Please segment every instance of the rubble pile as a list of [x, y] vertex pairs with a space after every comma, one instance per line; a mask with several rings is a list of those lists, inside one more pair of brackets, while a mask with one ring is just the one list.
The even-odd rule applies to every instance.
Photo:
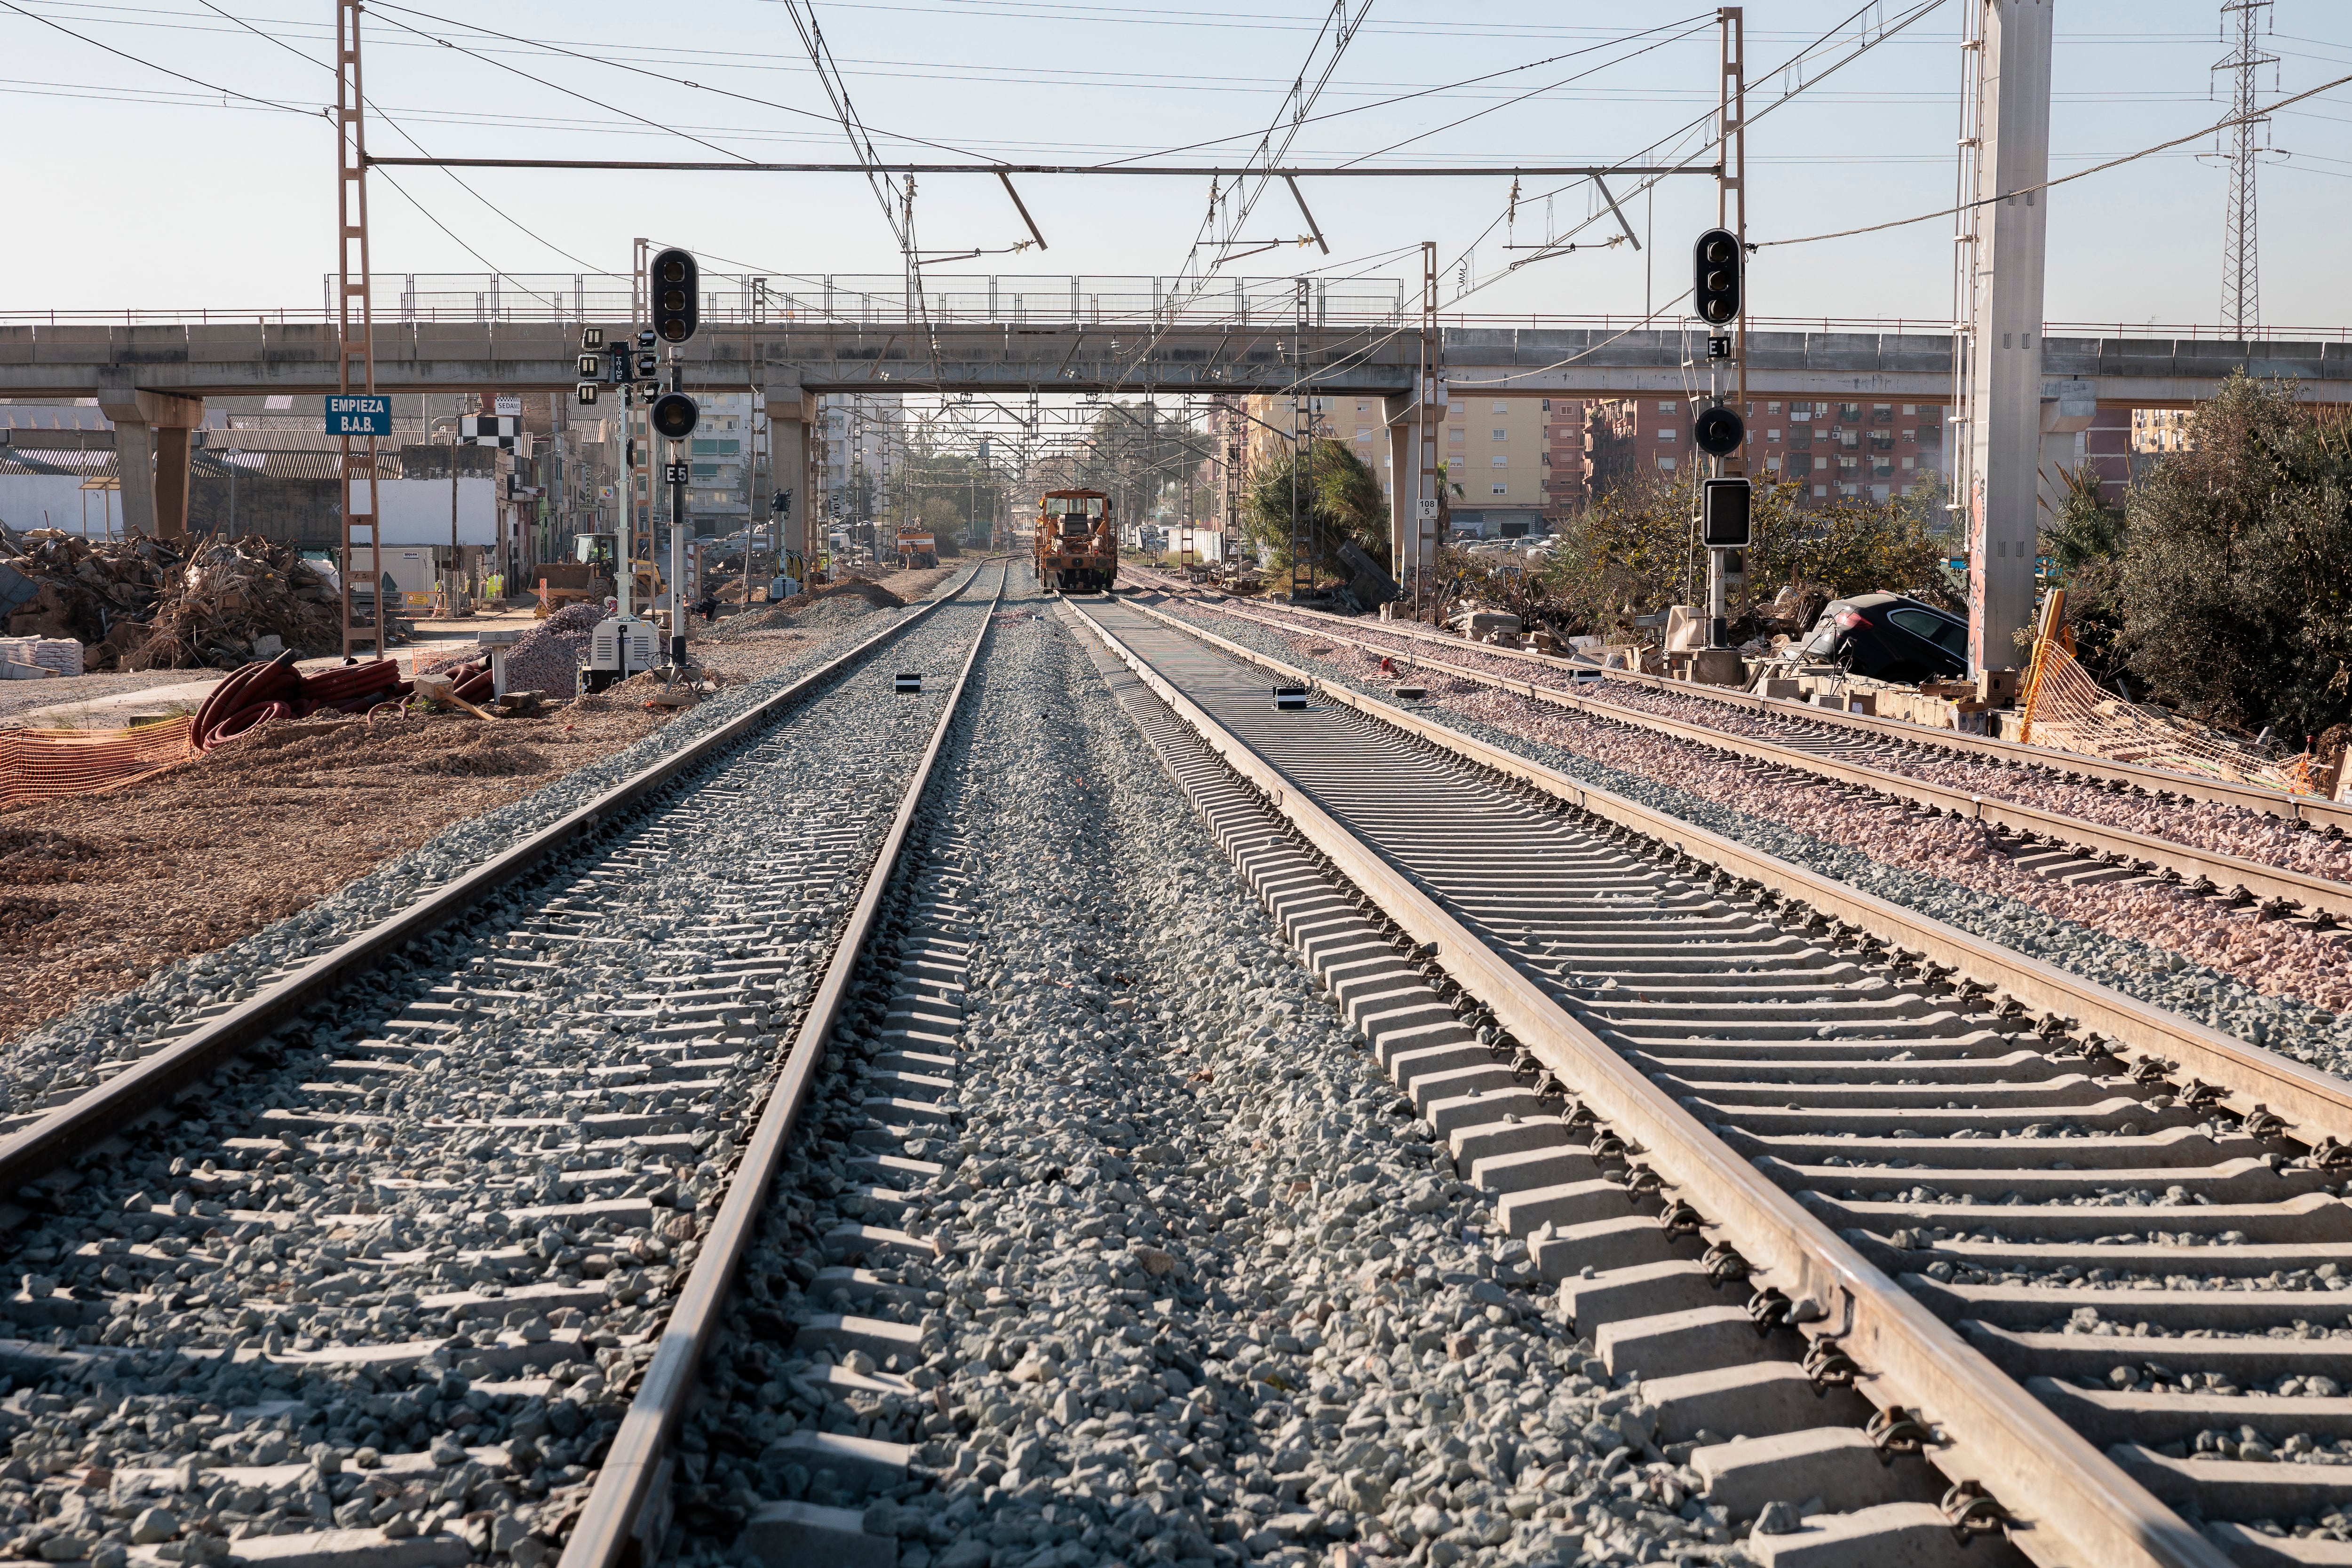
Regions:
[[184, 564], [167, 571], [146, 642], [125, 656], [126, 668], [233, 667], [287, 650], [302, 656], [322, 656], [341, 650], [340, 592], [331, 580], [303, 559], [294, 547], [256, 535], [203, 545]]
[[514, 645], [507, 655], [507, 679], [509, 691], [534, 690], [560, 699], [571, 696], [577, 688], [578, 672], [585, 661], [593, 629], [608, 614], [601, 606], [583, 603], [565, 606], [532, 626]]
[[0, 632], [11, 636], [76, 640], [84, 645], [84, 669], [232, 668], [289, 648], [306, 655], [324, 655], [341, 649], [339, 588], [330, 577], [303, 560], [294, 547], [254, 534], [237, 539], [164, 541], [140, 536], [119, 541], [91, 541], [54, 529], [0, 530]]
[[76, 641], [83, 645], [85, 670], [121, 669], [124, 655], [144, 644], [167, 577], [184, 563], [184, 554], [169, 543], [138, 536], [122, 541], [91, 541], [51, 528], [20, 532], [0, 527], [0, 632], [10, 637]]

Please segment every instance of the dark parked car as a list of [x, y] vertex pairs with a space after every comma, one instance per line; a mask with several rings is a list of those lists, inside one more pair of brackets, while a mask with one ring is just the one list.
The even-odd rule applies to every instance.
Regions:
[[1833, 601], [1825, 606], [1803, 648], [1805, 659], [1841, 664], [1855, 674], [1896, 683], [1965, 678], [1969, 672], [1967, 623], [1947, 612], [1908, 597], [1888, 593], [1869, 593]]

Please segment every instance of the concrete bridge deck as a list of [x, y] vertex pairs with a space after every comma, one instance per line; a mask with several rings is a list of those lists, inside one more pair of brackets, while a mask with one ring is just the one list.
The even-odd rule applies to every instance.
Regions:
[[[1190, 326], [1152, 338], [1147, 325], [1129, 322], [957, 325], [926, 335], [919, 323], [794, 323], [707, 328], [683, 356], [688, 389], [866, 391], [1285, 392], [1307, 382], [1330, 395], [1408, 392], [1418, 347], [1415, 333], [1394, 323], [1311, 328], [1301, 338], [1278, 323]], [[132, 391], [185, 398], [335, 391], [336, 336], [323, 323], [0, 327], [0, 397], [121, 399]], [[2294, 380], [2309, 402], [2352, 402], [2352, 341], [2061, 336], [2042, 343], [2044, 378], [2070, 382], [2069, 400], [2132, 406], [2183, 406], [2210, 396], [2232, 371]], [[1446, 382], [1472, 395], [1675, 395], [1686, 390], [1685, 361], [1705, 350], [1696, 332], [1475, 328], [1444, 331]], [[577, 381], [578, 324], [489, 322], [384, 324], [375, 329], [379, 391], [566, 390]], [[1752, 395], [1781, 398], [1942, 400], [1950, 392], [1951, 338], [1938, 332], [1758, 331], [1748, 340], [1748, 382]]]

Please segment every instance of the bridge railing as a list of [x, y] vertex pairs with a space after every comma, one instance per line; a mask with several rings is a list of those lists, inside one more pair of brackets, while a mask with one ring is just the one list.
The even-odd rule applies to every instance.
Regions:
[[[784, 325], [897, 326], [922, 317], [947, 329], [991, 324], [1218, 329], [1282, 330], [1297, 320], [1297, 278], [1214, 277], [1205, 282], [1148, 275], [980, 275], [924, 273], [919, 308], [913, 309], [903, 275], [705, 273], [703, 319], [714, 326]], [[378, 323], [629, 325], [634, 294], [629, 275], [382, 274], [371, 282]], [[316, 323], [333, 320], [333, 275], [325, 275], [316, 307], [0, 310], [0, 324], [109, 326]], [[1418, 326], [1418, 279], [1369, 275], [1307, 279], [1308, 324], [1320, 327]], [[2042, 329], [2048, 337], [2229, 341], [2352, 341], [2352, 327], [2267, 326], [2241, 332], [2214, 323], [2049, 321]], [[1669, 316], [1441, 309], [1438, 324], [1448, 329], [1619, 331], [1675, 329], [1683, 323]], [[1758, 332], [1949, 335], [1951, 323], [1942, 319], [1755, 316], [1748, 326]]]

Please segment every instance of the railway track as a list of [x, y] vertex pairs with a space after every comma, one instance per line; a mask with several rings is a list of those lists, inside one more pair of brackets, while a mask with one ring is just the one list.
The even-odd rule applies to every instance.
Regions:
[[[1350, 693], [1323, 691], [1302, 711], [1276, 711], [1267, 688], [1304, 674], [1134, 604], [1093, 601], [1074, 608], [1251, 788], [1288, 833], [1263, 884], [1321, 975], [1545, 1278], [1612, 1374], [1639, 1375], [1654, 1441], [1735, 1493], [1811, 1505], [1749, 1538], [1748, 1553], [1768, 1565], [1959, 1552], [1958, 1538], [1997, 1532], [2040, 1563], [2344, 1563], [2352, 1447], [2352, 1229], [2344, 1198], [2352, 1102], [2347, 1084]], [[1449, 1000], [1436, 1015], [1411, 998], [1423, 987]]]
[[737, 1171], [772, 1158], [811, 1069], [806, 1051], [777, 1051], [780, 1031], [823, 1039], [866, 935], [1008, 572], [977, 567], [952, 593], [906, 616], [658, 763], [324, 954], [242, 977], [232, 1000], [156, 1030], [134, 1057], [7, 1131], [0, 1167], [18, 1202], [4, 1246], [23, 1286], [1, 1305], [0, 1366], [17, 1385], [0, 1415], [13, 1445], [0, 1520], [16, 1555], [104, 1567], [165, 1562], [413, 1568], [491, 1558], [534, 1568], [595, 1509], [589, 1470], [619, 1483], [646, 1427], [627, 1395], [678, 1387], [680, 1313], [690, 1331], [735, 1257], [742, 1218], [725, 1204]]
[[[2189, 889], [2231, 906], [2256, 906], [2263, 918], [2289, 918], [2326, 932], [2352, 920], [2352, 883], [2011, 799], [2017, 770], [2031, 768], [2063, 783], [2144, 792], [2158, 806], [2198, 798], [2273, 819], [2280, 859], [2294, 854], [2294, 835], [2307, 830], [2337, 841], [2352, 815], [2327, 802], [2231, 787], [2220, 788], [2146, 768], [2111, 767], [2092, 759], [1947, 753], [1939, 744], [1842, 727], [1835, 714], [1818, 720], [1793, 705], [1678, 684], [1640, 687], [1697, 705], [1722, 705], [1736, 697], [1755, 735], [1724, 724], [1694, 722], [1628, 705], [1610, 676], [1580, 679], [1553, 660], [1384, 627], [1371, 632], [1344, 619], [1286, 610], [1272, 615], [1223, 604], [1218, 612], [1290, 635], [1307, 635], [1598, 721], [1646, 731], [1735, 757], [1789, 782], [1822, 780], [1910, 809], [1986, 823], [2015, 862], [2049, 879], [2074, 883], [2167, 884]], [[1515, 679], [1473, 661], [1515, 653], [1528, 678]]]
[[[2147, 798], [2158, 803], [2210, 802], [2237, 809], [2336, 837], [2352, 832], [2352, 804], [2284, 792], [2267, 787], [2041, 747], [1953, 731], [1930, 730], [1909, 723], [1614, 669], [1587, 675], [1617, 691], [1687, 699], [1765, 719], [1800, 747], [1825, 758], [1878, 761], [1937, 758], [2033, 770], [2055, 780]], [[1474, 644], [1410, 622], [1377, 625], [1377, 637], [1394, 640], [1383, 652], [1418, 646], [1438, 660], [1470, 653], [1556, 677], [1574, 678], [1573, 667], [1556, 658], [1521, 649]], [[1360, 634], [1370, 629], [1360, 619], [1302, 607], [1282, 606], [1278, 613], [1320, 633], [1334, 631]], [[1232, 612], [1237, 603], [1149, 568], [1129, 570], [1155, 588]]]

